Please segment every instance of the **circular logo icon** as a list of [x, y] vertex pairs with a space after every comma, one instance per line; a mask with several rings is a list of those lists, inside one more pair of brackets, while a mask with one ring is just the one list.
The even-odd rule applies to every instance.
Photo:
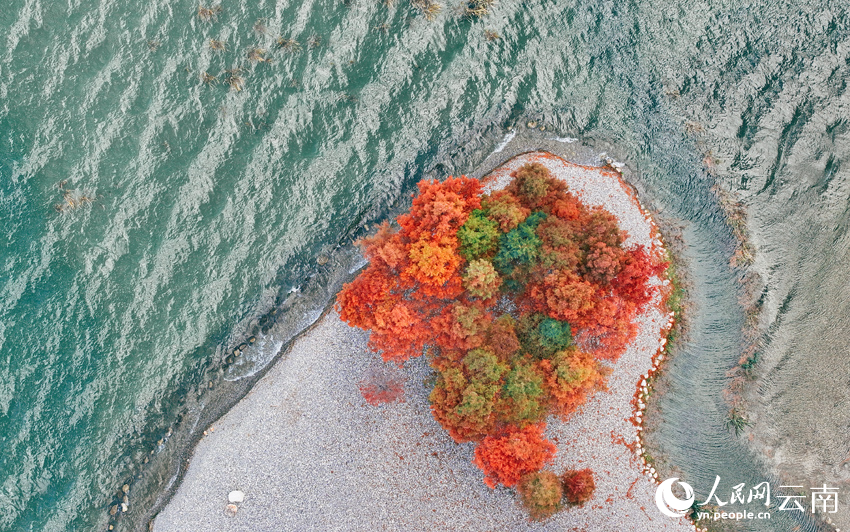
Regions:
[[672, 491], [672, 487], [679, 479], [675, 477], [666, 480], [659, 485], [656, 491], [655, 500], [657, 506], [662, 513], [671, 517], [679, 517], [684, 516], [687, 511], [692, 505], [695, 499], [693, 490], [691, 486], [684, 482], [678, 482], [685, 491], [685, 499], [680, 499], [675, 496]]

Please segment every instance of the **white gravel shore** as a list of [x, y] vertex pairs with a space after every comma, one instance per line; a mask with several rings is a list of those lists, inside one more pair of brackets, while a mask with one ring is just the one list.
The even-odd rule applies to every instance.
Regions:
[[[546, 435], [559, 447], [551, 469], [559, 473], [566, 468], [593, 468], [597, 486], [594, 499], [583, 507], [565, 510], [544, 523], [529, 522], [509, 489], [491, 490], [482, 483], [482, 473], [472, 463], [472, 444], [456, 445], [430, 415], [426, 383], [430, 370], [422, 357], [407, 363], [405, 401], [373, 407], [364, 402], [357, 383], [381, 359], [366, 349], [367, 334], [344, 324], [333, 311], [301, 337], [244, 399], [222, 418], [196, 448], [187, 473], [175, 496], [154, 522], [154, 532], [223, 531], [491, 531], [618, 531], [695, 530], [687, 520], [663, 516], [654, 504], [656, 482], [642, 471], [641, 461], [626, 445], [636, 441], [637, 429], [630, 420], [634, 413], [631, 402], [641, 378], [649, 371], [669, 316], [651, 305], [640, 318], [640, 334], [613, 368], [607, 392], [598, 394], [566, 423], [550, 418]], [[658, 245], [650, 221], [620, 183], [617, 173], [577, 167], [554, 157], [538, 158], [589, 204], [605, 204], [631, 236], [627, 244]], [[536, 156], [527, 154], [514, 159], [494, 173], [497, 188], [511, 171]], [[246, 494], [234, 518], [225, 515], [229, 491], [240, 490]]]

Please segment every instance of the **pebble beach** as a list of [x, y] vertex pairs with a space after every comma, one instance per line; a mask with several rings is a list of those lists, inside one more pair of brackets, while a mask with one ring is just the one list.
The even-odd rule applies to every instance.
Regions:
[[[472, 464], [473, 444], [455, 444], [431, 416], [428, 400], [430, 368], [424, 358], [413, 359], [397, 370], [404, 382], [403, 399], [378, 406], [367, 405], [358, 387], [364, 376], [382, 365], [380, 356], [367, 350], [368, 334], [342, 322], [335, 311], [328, 311], [315, 326], [296, 340], [246, 397], [210, 428], [195, 449], [176, 494], [151, 525], [154, 532], [217, 531], [416, 531], [420, 530], [519, 531], [694, 531], [690, 520], [663, 516], [654, 503], [657, 482], [639, 456], [639, 411], [635, 393], [654, 366], [671, 318], [663, 307], [664, 282], [657, 278], [655, 299], [638, 318], [640, 331], [624, 355], [612, 366], [607, 391], [598, 393], [567, 421], [549, 418], [546, 435], [559, 449], [547, 468], [559, 473], [566, 469], [593, 469], [597, 485], [593, 500], [581, 507], [566, 509], [545, 522], [530, 522], [510, 489], [485, 487], [482, 472]], [[489, 190], [503, 187], [512, 171], [530, 161], [542, 162], [587, 204], [604, 206], [618, 218], [628, 235], [627, 246], [641, 244], [660, 253], [662, 244], [653, 224], [616, 170], [574, 165], [552, 155], [538, 152], [515, 157], [484, 178]], [[231, 492], [239, 492], [236, 503], [229, 502]]]

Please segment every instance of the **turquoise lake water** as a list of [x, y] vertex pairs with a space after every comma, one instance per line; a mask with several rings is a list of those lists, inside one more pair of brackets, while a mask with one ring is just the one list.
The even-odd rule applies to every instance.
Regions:
[[[850, 74], [850, 18], [839, 2], [731, 2], [498, 1], [485, 18], [470, 21], [451, 3], [430, 23], [402, 0], [393, 5], [363, 0], [222, 2], [222, 11], [208, 22], [197, 18], [197, 3], [186, 1], [5, 0], [0, 10], [0, 445], [0, 531], [103, 531], [125, 483], [129, 488], [129, 512], [115, 523], [118, 530], [141, 530], [177, 477], [192, 440], [258, 377], [283, 343], [316, 318], [340, 282], [358, 263], [349, 243], [387, 215], [403, 208], [418, 179], [473, 171], [513, 128], [523, 130], [530, 119], [547, 129], [521, 136], [528, 147], [566, 136], [627, 163], [647, 204], [684, 224], [685, 253], [693, 279], [693, 335], [670, 371], [672, 385], [658, 439], [672, 463], [707, 491], [714, 477], [745, 471], [748, 483], [767, 475], [741, 441], [723, 427], [725, 371], [739, 359], [742, 319], [737, 274], [727, 266], [734, 245], [710, 188], [716, 181], [740, 195], [751, 214], [773, 337], [797, 330], [780, 319], [789, 308], [806, 317], [824, 306], [846, 323], [845, 253], [850, 118], [847, 85]], [[844, 452], [839, 425], [823, 428], [830, 456]], [[244, 90], [230, 90], [227, 70], [239, 68]], [[270, 63], [248, 60], [251, 47], [264, 48]], [[782, 382], [800, 382], [783, 374], [774, 378], [772, 394], [781, 396]], [[805, 230], [811, 219], [827, 238], [824, 244]], [[299, 47], [277, 48], [277, 37], [295, 39]], [[830, 323], [815, 320], [806, 330], [831, 331]], [[846, 345], [843, 338], [819, 335], [830, 347]], [[846, 373], [847, 361], [821, 360]], [[211, 50], [210, 39], [225, 41], [225, 51]], [[772, 349], [801, 351], [787, 340]], [[791, 291], [797, 278], [814, 280]], [[829, 241], [838, 251], [821, 253]], [[811, 288], [832, 285], [831, 294]]]

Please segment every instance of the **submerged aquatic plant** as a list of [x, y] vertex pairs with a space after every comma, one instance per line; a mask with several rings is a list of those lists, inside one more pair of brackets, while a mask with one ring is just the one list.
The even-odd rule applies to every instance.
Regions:
[[411, 0], [411, 5], [421, 13], [427, 20], [431, 21], [435, 19], [437, 15], [442, 11], [442, 5], [432, 0]]
[[751, 422], [736, 408], [732, 408], [729, 413], [725, 424], [727, 429], [734, 430], [736, 437], [748, 426], [751, 426]]
[[479, 18], [488, 14], [490, 8], [493, 4], [495, 0], [468, 0], [463, 5], [463, 11], [465, 16], [471, 18]]
[[67, 180], [62, 180], [57, 185], [59, 191], [62, 195], [62, 202], [54, 205], [54, 209], [59, 213], [63, 213], [81, 208], [85, 205], [90, 204], [98, 199], [95, 197], [90, 197], [84, 194], [82, 194], [72, 189], [66, 189]]
[[295, 52], [300, 50], [301, 46], [299, 42], [295, 39], [291, 38], [278, 37], [276, 42], [279, 49], [289, 52]]
[[252, 47], [247, 50], [247, 59], [252, 62], [264, 62], [269, 63], [273, 60], [267, 58], [263, 55], [267, 52], [264, 48]]
[[232, 90], [241, 91], [244, 87], [244, 80], [241, 75], [242, 69], [238, 67], [225, 71], [227, 72], [228, 76], [226, 81]]
[[217, 16], [222, 10], [221, 5], [219, 4], [208, 8], [203, 6], [199, 5], [198, 9], [197, 14], [200, 20], [207, 22], [214, 20]]
[[212, 50], [217, 51], [226, 51], [226, 43], [223, 41], [214, 39], [210, 39], [209, 45]]
[[218, 78], [214, 76], [213, 76], [205, 71], [202, 75], [201, 78], [203, 82], [204, 83], [208, 85], [215, 84], [218, 82]]

